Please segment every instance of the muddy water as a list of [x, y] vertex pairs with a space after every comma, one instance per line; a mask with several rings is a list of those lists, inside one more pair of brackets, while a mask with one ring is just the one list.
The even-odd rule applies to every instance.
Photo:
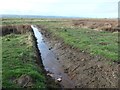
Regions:
[[46, 71], [49, 71], [54, 79], [57, 80], [58, 78], [63, 80], [59, 83], [64, 87], [67, 88], [74, 88], [74, 84], [73, 81], [71, 81], [69, 77], [65, 72], [64, 74], [64, 70], [62, 66], [63, 65], [59, 65], [61, 64], [59, 63], [56, 56], [53, 51], [49, 50], [49, 48], [47, 44], [46, 44], [42, 35], [40, 31], [36, 26], [31, 25], [32, 28], [34, 32], [36, 39], [37, 37], [38, 47], [40, 51], [43, 63], [44, 66]]

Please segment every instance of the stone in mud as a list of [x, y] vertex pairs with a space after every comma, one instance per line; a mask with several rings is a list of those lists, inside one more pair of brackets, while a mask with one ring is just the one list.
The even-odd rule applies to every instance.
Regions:
[[86, 51], [81, 51], [84, 53]]
[[57, 59], [58, 60], [59, 60], [58, 56]]
[[60, 82], [62, 81], [62, 78], [57, 78], [57, 81]]
[[86, 60], [84, 59], [84, 58], [80, 60], [82, 61]]
[[53, 74], [49, 73], [47, 73], [47, 76], [53, 77]]
[[53, 48], [51, 47], [48, 49], [51, 50]]

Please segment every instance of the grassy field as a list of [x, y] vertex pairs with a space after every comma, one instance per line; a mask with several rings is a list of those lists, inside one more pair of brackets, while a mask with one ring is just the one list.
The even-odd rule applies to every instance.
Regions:
[[101, 55], [110, 59], [114, 60], [118, 60], [118, 52], [117, 37], [115, 37], [115, 35], [117, 36], [117, 34], [112, 34], [108, 32], [99, 32], [88, 29], [69, 29], [68, 27], [67, 32], [66, 32], [63, 30], [59, 32], [57, 32], [57, 36], [59, 33], [60, 37], [62, 37], [66, 43], [75, 46], [73, 47], [77, 47], [81, 49], [82, 50], [88, 51], [89, 52], [94, 55]]
[[[57, 19], [59, 20], [55, 19], [15, 19], [17, 20], [13, 19], [14, 20], [10, 19], [12, 24], [18, 24], [22, 23], [31, 24], [41, 25], [45, 27], [48, 31], [53, 33], [53, 35], [57, 35], [55, 36], [62, 38], [66, 44], [68, 44], [78, 48], [81, 50], [84, 50], [93, 55], [99, 55], [104, 57], [113, 61], [118, 61], [118, 33], [114, 33], [105, 31], [97, 31], [92, 29], [86, 28], [82, 28], [75, 26], [72, 25], [72, 20], [70, 19]], [[8, 24], [10, 23], [10, 22], [6, 21], [8, 20], [3, 20], [3, 23]]]
[[[72, 19], [29, 19], [17, 18], [13, 19], [9, 18], [10, 19], [3, 19], [2, 21], [2, 25], [13, 25], [30, 24], [41, 26], [49, 32], [51, 32], [53, 36], [60, 38], [66, 43], [64, 44], [70, 45], [78, 49], [89, 53], [92, 55], [97, 55], [102, 56], [102, 57], [107, 59], [107, 60], [120, 62], [118, 58], [118, 36], [119, 32], [115, 32], [99, 31], [87, 28], [83, 28], [76, 26], [73, 25]], [[46, 78], [41, 67], [36, 63], [36, 59], [35, 46], [32, 41], [32, 36], [30, 36], [30, 33], [26, 33], [28, 34], [11, 34], [1, 37], [0, 36], [0, 40], [2, 40], [2, 43], [0, 43], [0, 51], [2, 51], [2, 61], [2, 83], [4, 88], [18, 88], [22, 86], [22, 87], [25, 85], [21, 85], [20, 82], [22, 75], [25, 79], [25, 76], [29, 77], [30, 81], [29, 86], [35, 88], [46, 88], [47, 86], [46, 82]], [[52, 87], [56, 87], [56, 86], [52, 84]]]
[[40, 25], [43, 25], [48, 31], [54, 33], [52, 34], [63, 39], [66, 44], [71, 45], [74, 47], [76, 47], [80, 49], [81, 50], [83, 50], [93, 55], [99, 55], [111, 60], [112, 61], [118, 61], [118, 34], [120, 33], [115, 32], [111, 33], [113, 32], [103, 31], [99, 31], [87, 28], [81, 28], [69, 25], [72, 23], [70, 22], [43, 22], [45, 23], [40, 23]]
[[32, 37], [28, 34], [21, 34], [19, 35], [11, 34], [9, 35], [3, 36], [2, 39], [2, 45], [3, 43], [2, 49], [3, 47], [2, 54], [2, 76], [3, 82], [2, 80], [3, 86], [3, 88], [18, 88], [22, 86], [23, 88], [24, 84], [20, 84], [20, 77], [24, 75], [24, 76], [28, 76], [31, 81], [30, 80], [29, 86], [35, 88], [45, 88], [46, 86], [45, 81], [46, 81], [45, 77], [41, 68], [37, 65], [36, 60], [35, 46], [33, 46], [32, 39]]

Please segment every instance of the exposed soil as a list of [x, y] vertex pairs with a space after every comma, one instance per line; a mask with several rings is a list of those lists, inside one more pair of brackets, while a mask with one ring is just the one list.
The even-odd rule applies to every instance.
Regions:
[[90, 55], [90, 54], [73, 47], [65, 44], [62, 39], [57, 37], [53, 35], [48, 31], [42, 27], [41, 26], [37, 26], [43, 29], [41, 31], [45, 39], [46, 43], [48, 44], [51, 50], [55, 53], [56, 53], [57, 57], [59, 61], [63, 66], [65, 72], [70, 76], [71, 80], [75, 81], [75, 83], [76, 87], [81, 88], [117, 88], [119, 87], [118, 83], [119, 77], [119, 64], [112, 62], [110, 64], [109, 60], [106, 59], [100, 56], [96, 56]]

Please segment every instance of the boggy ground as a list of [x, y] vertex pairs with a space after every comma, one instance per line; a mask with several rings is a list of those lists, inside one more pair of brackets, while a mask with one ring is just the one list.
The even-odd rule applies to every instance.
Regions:
[[87, 52], [74, 47], [71, 45], [66, 44], [63, 39], [58, 36], [53, 35], [53, 33], [52, 33], [48, 30], [43, 27], [39, 26], [39, 27], [43, 29], [41, 31], [44, 37], [45, 37], [45, 41], [47, 42], [49, 46], [57, 56], [59, 61], [63, 66], [66, 73], [70, 76], [71, 80], [75, 81], [76, 87], [81, 88], [118, 88], [119, 86], [118, 87], [119, 81], [118, 83], [119, 77], [119, 64], [117, 63], [112, 62], [105, 58], [101, 56], [97, 55], [92, 55], [89, 53], [87, 53]]

